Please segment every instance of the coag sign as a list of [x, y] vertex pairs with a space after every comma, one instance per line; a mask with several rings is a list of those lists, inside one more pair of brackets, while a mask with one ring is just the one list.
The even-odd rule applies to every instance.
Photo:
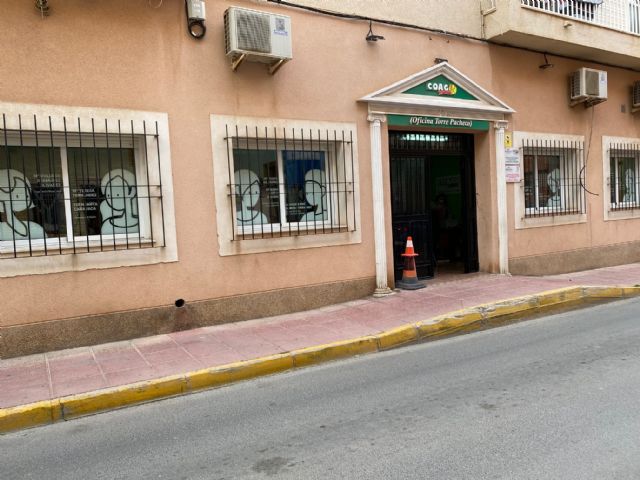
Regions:
[[435, 92], [439, 95], [456, 95], [458, 88], [454, 83], [426, 82], [426, 86], [427, 90]]

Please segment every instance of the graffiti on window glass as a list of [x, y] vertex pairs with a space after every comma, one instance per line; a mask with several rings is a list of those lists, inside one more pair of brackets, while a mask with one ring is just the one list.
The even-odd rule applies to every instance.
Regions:
[[322, 221], [328, 219], [327, 208], [326, 176], [325, 169], [325, 151], [295, 151], [283, 151], [284, 172], [285, 176], [287, 211], [287, 222], [305, 222]]
[[280, 202], [277, 155], [275, 150], [234, 149], [234, 191], [236, 198], [236, 214], [237, 224], [241, 226], [262, 225], [272, 223], [278, 223], [280, 219]]
[[24, 218], [21, 214], [33, 208], [31, 184], [23, 172], [13, 169], [0, 170], [0, 215], [2, 215], [2, 220], [0, 223], [0, 240], [8, 240], [41, 239], [45, 238], [45, 232], [42, 226], [37, 223]]
[[560, 191], [561, 177], [559, 168], [555, 168], [549, 172], [547, 176], [547, 185], [550, 193], [549, 197], [547, 201], [547, 207], [561, 207], [561, 196]]
[[100, 212], [102, 221], [101, 234], [133, 233], [138, 231], [139, 222], [136, 181], [134, 174], [128, 170], [124, 169], [115, 169], [110, 171], [102, 177], [100, 185], [103, 200], [100, 205]]
[[269, 223], [266, 215], [256, 208], [261, 198], [261, 187], [259, 178], [253, 171], [246, 169], [241, 169], [236, 171], [234, 175], [235, 193], [238, 199], [236, 204], [237, 212], [237, 220], [239, 225], [257, 225]]
[[618, 161], [619, 166], [620, 184], [620, 191], [619, 195], [621, 200], [624, 202], [634, 202], [637, 200], [636, 183], [636, 158], [623, 158]]
[[325, 174], [323, 170], [317, 169], [310, 169], [305, 174], [304, 190], [306, 203], [312, 208], [300, 218], [299, 222], [306, 222], [323, 221], [327, 219], [327, 200]]

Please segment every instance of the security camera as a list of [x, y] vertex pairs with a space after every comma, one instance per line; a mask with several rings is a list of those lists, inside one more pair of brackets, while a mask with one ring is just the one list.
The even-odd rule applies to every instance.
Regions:
[[201, 39], [205, 35], [206, 29], [204, 22], [206, 20], [205, 3], [203, 0], [185, 0], [187, 18], [188, 30], [191, 36], [197, 39]]

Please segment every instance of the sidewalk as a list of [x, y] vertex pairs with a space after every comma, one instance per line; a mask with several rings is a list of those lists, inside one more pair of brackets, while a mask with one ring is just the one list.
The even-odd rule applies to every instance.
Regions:
[[94, 391], [272, 355], [318, 345], [370, 335], [467, 307], [572, 286], [631, 286], [640, 284], [640, 263], [569, 274], [544, 277], [507, 276], [486, 274], [456, 277], [453, 281], [427, 282], [428, 288], [416, 291], [403, 291], [385, 298], [367, 298], [314, 310], [244, 322], [204, 328], [90, 347], [79, 348], [0, 361], [0, 408], [13, 407], [75, 394]]

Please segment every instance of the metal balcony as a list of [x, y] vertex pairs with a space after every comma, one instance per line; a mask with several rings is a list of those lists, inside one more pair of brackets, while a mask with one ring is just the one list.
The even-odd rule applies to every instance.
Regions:
[[580, 59], [586, 61], [631, 68], [640, 69], [640, 0], [481, 0], [484, 20], [483, 25], [485, 38], [494, 42]]
[[521, 0], [522, 6], [550, 14], [558, 15], [575, 20], [635, 35], [640, 35], [640, 0], [539, 0]]

